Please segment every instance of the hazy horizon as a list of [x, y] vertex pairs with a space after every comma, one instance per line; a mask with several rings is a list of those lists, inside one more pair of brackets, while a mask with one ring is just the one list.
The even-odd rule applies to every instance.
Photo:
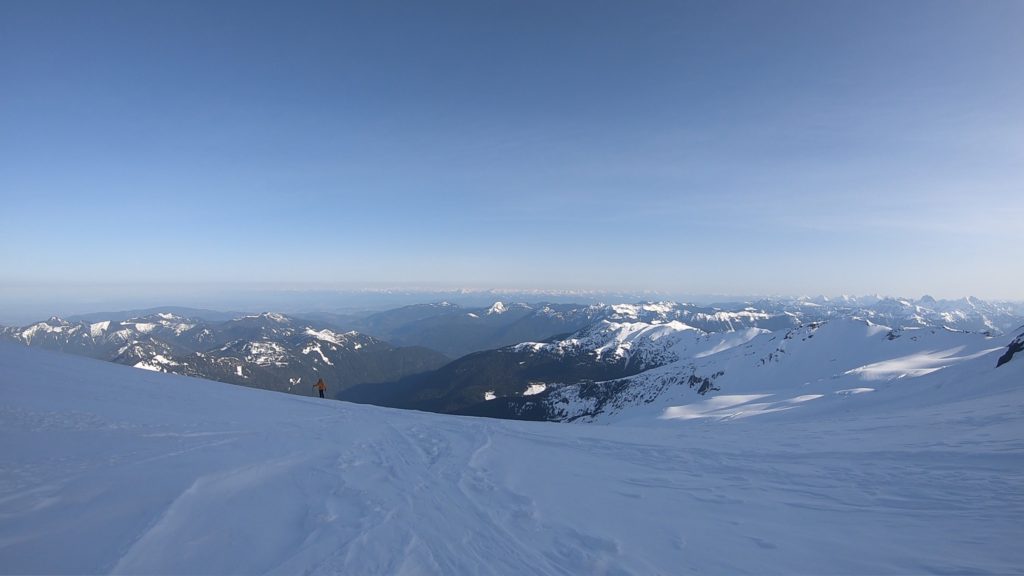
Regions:
[[919, 299], [924, 296], [949, 301], [972, 297], [988, 301], [1009, 302], [1024, 306], [1024, 298], [994, 298], [979, 294], [948, 295], [939, 293], [893, 294], [874, 292], [829, 294], [825, 293], [700, 293], [679, 291], [498, 287], [423, 285], [383, 285], [342, 286], [324, 284], [290, 285], [273, 284], [259, 285], [222, 283], [198, 285], [73, 285], [50, 291], [41, 285], [8, 286], [0, 290], [0, 325], [22, 325], [56, 316], [63, 317], [97, 313], [175, 307], [246, 313], [267, 312], [296, 313], [321, 312], [360, 312], [385, 310], [408, 305], [433, 303], [445, 300], [465, 306], [488, 306], [496, 301], [536, 303], [553, 302], [585, 304], [594, 303], [629, 303], [665, 300], [707, 305], [751, 301], [763, 298], [794, 299], [803, 297], [836, 299], [845, 296]]

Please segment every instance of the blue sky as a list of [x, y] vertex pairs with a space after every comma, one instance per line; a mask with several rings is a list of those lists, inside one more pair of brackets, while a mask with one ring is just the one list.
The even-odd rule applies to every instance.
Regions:
[[1024, 184], [1024, 2], [490, 2], [22, 2], [0, 1], [0, 230], [0, 286], [38, 289], [95, 283], [138, 285], [241, 283], [639, 289], [728, 294], [868, 293], [1023, 298]]

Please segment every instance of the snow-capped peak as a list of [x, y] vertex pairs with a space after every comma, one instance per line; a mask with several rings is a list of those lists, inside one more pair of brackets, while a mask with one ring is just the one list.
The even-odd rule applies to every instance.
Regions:
[[320, 340], [326, 341], [334, 344], [343, 345], [347, 339], [346, 337], [352, 334], [340, 334], [328, 329], [316, 330], [310, 327], [305, 330], [305, 334]]
[[497, 314], [503, 314], [508, 310], [504, 303], [500, 301], [496, 301], [489, 309], [487, 313], [488, 315]]
[[235, 319], [237, 320], [264, 319], [277, 323], [288, 323], [288, 317], [282, 314], [274, 312], [265, 312], [258, 314], [253, 314], [242, 316]]
[[105, 331], [109, 328], [111, 322], [108, 320], [90, 324], [90, 336], [95, 338], [102, 336]]

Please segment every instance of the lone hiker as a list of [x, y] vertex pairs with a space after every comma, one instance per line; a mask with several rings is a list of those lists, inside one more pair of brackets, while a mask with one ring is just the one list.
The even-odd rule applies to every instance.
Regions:
[[324, 382], [323, 378], [319, 378], [317, 383], [313, 387], [317, 389], [319, 392], [320, 399], [325, 397], [324, 393], [325, 393], [327, 387], [325, 382]]

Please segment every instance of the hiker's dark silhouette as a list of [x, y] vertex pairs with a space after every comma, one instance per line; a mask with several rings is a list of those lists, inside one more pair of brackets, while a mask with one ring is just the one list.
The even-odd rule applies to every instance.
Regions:
[[314, 386], [319, 392], [320, 398], [325, 398], [326, 384], [321, 377]]

